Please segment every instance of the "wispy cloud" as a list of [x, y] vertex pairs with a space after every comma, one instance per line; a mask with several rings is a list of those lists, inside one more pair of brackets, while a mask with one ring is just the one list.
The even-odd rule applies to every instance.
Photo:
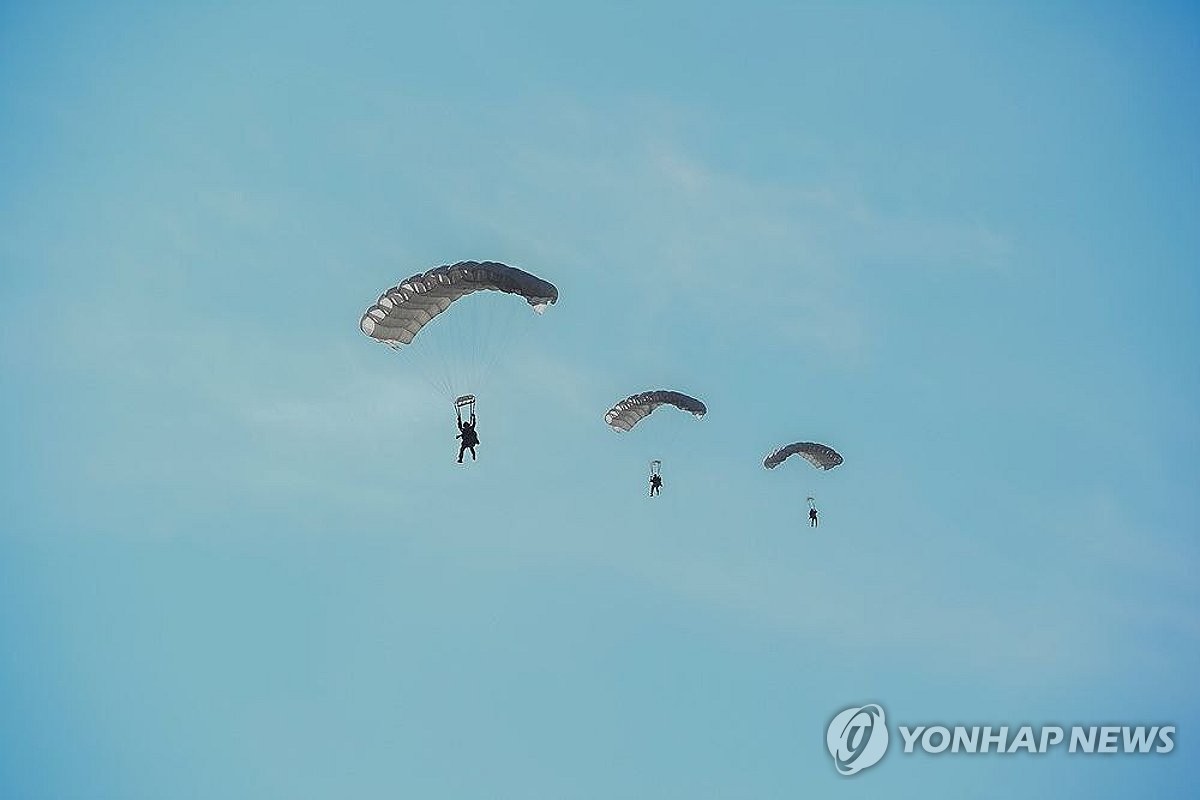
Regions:
[[885, 274], [895, 280], [934, 278], [945, 270], [1002, 268], [1011, 251], [1004, 236], [980, 223], [886, 211], [848, 181], [807, 185], [744, 175], [708, 162], [675, 139], [657, 130], [596, 118], [577, 110], [547, 124], [556, 137], [495, 146], [496, 173], [449, 173], [440, 199], [470, 229], [481, 229], [546, 263], [563, 261], [602, 271], [641, 296], [664, 306], [677, 302], [683, 287], [687, 301], [712, 318], [762, 326], [766, 334], [845, 358], [865, 352], [879, 332], [872, 327], [871, 308], [863, 302], [865, 284]]

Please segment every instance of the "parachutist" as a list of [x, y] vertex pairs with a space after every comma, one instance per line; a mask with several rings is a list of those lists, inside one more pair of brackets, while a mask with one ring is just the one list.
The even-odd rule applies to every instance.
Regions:
[[818, 510], [814, 507], [810, 507], [809, 513], [810, 525], [812, 527], [817, 527], [819, 523], [818, 518]]
[[458, 463], [462, 463], [465, 450], [470, 450], [472, 457], [472, 461], [476, 460], [476, 452], [475, 447], [480, 443], [475, 429], [476, 419], [474, 412], [472, 412], [469, 421], [465, 422], [462, 420], [461, 415], [458, 416], [457, 423], [460, 433], [455, 437], [461, 440], [457, 461]]
[[654, 496], [660, 493], [663, 482], [659, 474], [652, 474], [649, 481], [650, 485], [650, 496]]

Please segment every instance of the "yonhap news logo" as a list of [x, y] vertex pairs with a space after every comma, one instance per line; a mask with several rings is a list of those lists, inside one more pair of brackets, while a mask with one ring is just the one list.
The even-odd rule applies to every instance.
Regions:
[[866, 706], [849, 708], [836, 715], [830, 723], [826, 735], [826, 742], [839, 774], [850, 776], [878, 762], [886, 752], [889, 738], [884, 711], [879, 705], [871, 704]]
[[[933, 755], [988, 755], [1043, 754], [1054, 752], [1081, 754], [1166, 755], [1175, 748], [1176, 725], [1077, 725], [1066, 727], [1055, 725], [1034, 726], [921, 724], [895, 726], [902, 744], [901, 753], [906, 756], [918, 752]], [[848, 708], [835, 715], [826, 729], [826, 744], [839, 775], [851, 776], [878, 763], [887, 752], [890, 739], [885, 710], [878, 703]]]

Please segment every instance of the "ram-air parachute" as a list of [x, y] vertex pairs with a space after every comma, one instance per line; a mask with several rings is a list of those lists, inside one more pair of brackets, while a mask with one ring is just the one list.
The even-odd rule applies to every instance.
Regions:
[[793, 455], [799, 455], [818, 469], [829, 470], [843, 463], [843, 457], [832, 448], [822, 444], [810, 442], [800, 442], [787, 445], [776, 450], [764, 458], [763, 464], [766, 469], [773, 469]]
[[615, 404], [605, 415], [605, 422], [614, 430], [621, 432], [628, 432], [642, 420], [662, 405], [669, 405], [692, 414], [697, 418], [702, 418], [708, 410], [703, 402], [695, 398], [676, 391], [664, 390], [654, 390], [633, 395]]
[[[516, 322], [508, 317], [513, 304], [498, 295], [505, 294], [520, 296], [539, 314], [558, 300], [558, 290], [553, 284], [520, 269], [497, 262], [464, 261], [439, 267], [411, 277], [386, 290], [361, 316], [360, 328], [364, 334], [404, 354], [424, 377], [449, 397], [479, 391], [478, 382], [482, 380], [513, 333]], [[480, 292], [497, 295], [463, 302], [465, 297]], [[429, 325], [445, 311], [444, 321]]]
[[395, 347], [411, 343], [419, 331], [435, 317], [445, 311], [456, 301], [476, 291], [495, 291], [522, 296], [538, 314], [558, 300], [558, 291], [554, 285], [527, 272], [496, 262], [463, 261], [452, 265], [442, 266], [411, 277], [386, 291], [362, 316], [359, 326], [366, 335]]

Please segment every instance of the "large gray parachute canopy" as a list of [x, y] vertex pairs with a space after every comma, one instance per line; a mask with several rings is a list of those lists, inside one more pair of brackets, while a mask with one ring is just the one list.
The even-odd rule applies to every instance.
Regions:
[[768, 455], [764, 460], [763, 465], [768, 469], [773, 469], [791, 456], [798, 455], [806, 459], [815, 467], [825, 470], [831, 469], [843, 463], [843, 459], [841, 455], [831, 448], [822, 444], [810, 442], [799, 442], [782, 447]]
[[519, 269], [496, 262], [463, 261], [452, 265], [442, 266], [411, 277], [386, 291], [363, 315], [359, 326], [366, 335], [395, 347], [409, 344], [422, 327], [460, 298], [477, 291], [496, 291], [522, 296], [539, 314], [558, 300], [558, 290], [553, 284]]
[[605, 415], [605, 422], [617, 432], [628, 432], [640, 421], [661, 405], [672, 405], [699, 418], [703, 417], [707, 410], [705, 404], [696, 398], [675, 391], [663, 390], [656, 390], [633, 395], [617, 403]]

